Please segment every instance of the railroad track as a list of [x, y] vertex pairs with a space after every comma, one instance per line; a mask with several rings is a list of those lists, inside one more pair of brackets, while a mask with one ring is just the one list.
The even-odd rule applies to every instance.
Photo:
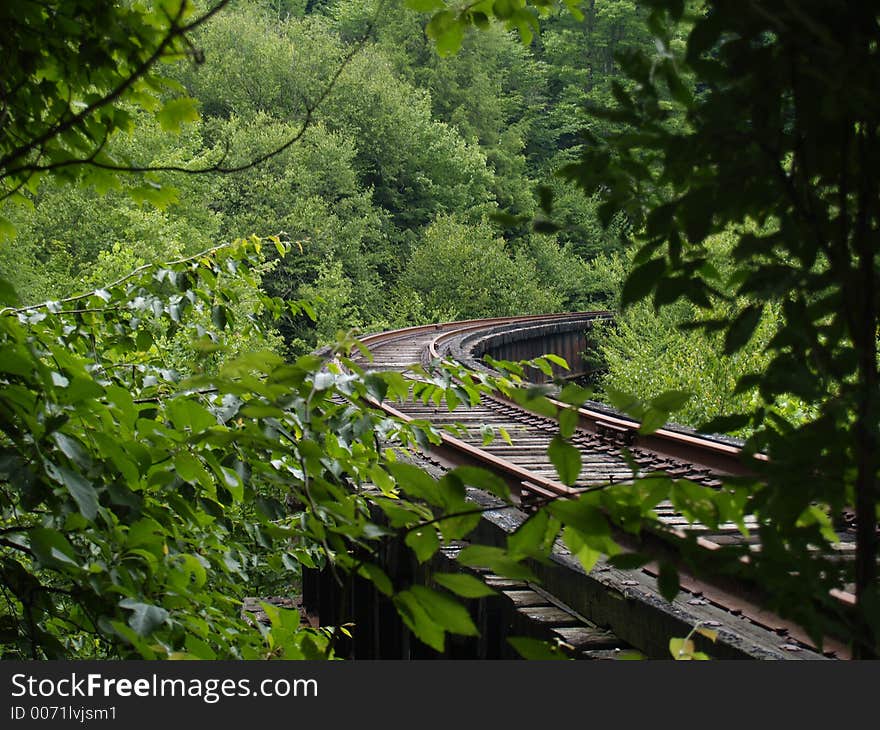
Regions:
[[[391, 415], [406, 420], [426, 420], [443, 431], [443, 443], [423, 455], [439, 469], [467, 463], [490, 469], [507, 480], [523, 507], [552, 498], [571, 496], [591, 487], [632, 482], [634, 473], [622, 452], [625, 448], [641, 473], [664, 472], [676, 478], [685, 478], [709, 487], [720, 487], [720, 476], [746, 473], [736, 446], [720, 440], [664, 427], [648, 437], [636, 434], [638, 423], [605, 409], [579, 408], [578, 426], [569, 441], [581, 451], [582, 469], [571, 487], [560, 483], [546, 450], [559, 430], [558, 421], [532, 413], [500, 397], [483, 396], [477, 405], [463, 404], [454, 410], [415, 400], [376, 404]], [[697, 579], [679, 566], [681, 592], [675, 604], [694, 623], [742, 634], [769, 657], [820, 658], [807, 634], [799, 627], [760, 607], [760, 589], [735, 583]], [[372, 355], [372, 363], [357, 355], [361, 365], [377, 370], [412, 371], [414, 363], [426, 368], [439, 358], [454, 357], [473, 367], [484, 367], [469, 354], [468, 344], [488, 332], [534, 327], [549, 323], [590, 326], [592, 322], [610, 317], [607, 312], [498, 318], [423, 326], [365, 336], [362, 340]], [[737, 524], [721, 524], [716, 530], [689, 521], [665, 501], [655, 510], [664, 532], [682, 536], [689, 532], [706, 551], [756, 538], [744, 538]], [[624, 574], [600, 564], [596, 571], [616, 574], [624, 592], [639, 593], [649, 603], [655, 602], [657, 564]], [[848, 647], [829, 638], [823, 645], [824, 657], [849, 658]], [[650, 542], [653, 550], [668, 560], [673, 553], [655, 535]], [[484, 443], [485, 426], [510, 437]], [[844, 603], [854, 603], [853, 595], [842, 592], [836, 597]], [[746, 527], [756, 527], [755, 520], [747, 518]]]

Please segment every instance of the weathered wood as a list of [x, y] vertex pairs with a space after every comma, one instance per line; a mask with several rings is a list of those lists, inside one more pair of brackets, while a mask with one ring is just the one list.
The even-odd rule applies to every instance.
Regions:
[[580, 651], [598, 649], [606, 649], [621, 648], [624, 644], [616, 635], [609, 631], [595, 627], [577, 626], [575, 627], [561, 627], [554, 629], [554, 635], [566, 643]]
[[506, 590], [502, 593], [507, 599], [511, 601], [516, 608], [529, 607], [548, 606], [547, 599], [534, 591], [530, 590]]
[[538, 606], [536, 607], [523, 607], [518, 610], [527, 618], [537, 623], [555, 627], [577, 626], [581, 623], [575, 616], [561, 609], [554, 606]]
[[[717, 658], [811, 659], [824, 659], [823, 655], [808, 648], [795, 652], [784, 649], [786, 638], [714, 605], [690, 605], [687, 601], [694, 596], [684, 592], [671, 604], [660, 595], [654, 578], [643, 571], [620, 571], [601, 562], [587, 575], [578, 562], [560, 545], [552, 555], [549, 563], [530, 562], [529, 566], [540, 580], [542, 589], [597, 625], [609, 629], [628, 645], [637, 647], [649, 657], [668, 658], [668, 638], [686, 636], [698, 622], [719, 629], [718, 640], [714, 643], [699, 636], [695, 637], [697, 649]], [[502, 511], [486, 512], [473, 538], [480, 543], [503, 546], [508, 536], [528, 517], [525, 513], [510, 509]], [[480, 503], [493, 504], [495, 499], [474, 491], [470, 497]]]

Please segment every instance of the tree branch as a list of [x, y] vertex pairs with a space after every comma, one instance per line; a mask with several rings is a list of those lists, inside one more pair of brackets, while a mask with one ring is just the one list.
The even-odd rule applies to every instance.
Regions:
[[[372, 34], [381, 12], [384, 8], [385, 0], [381, 0], [373, 16], [368, 22], [363, 34], [345, 56], [321, 92], [312, 104], [305, 104], [305, 116], [298, 130], [280, 146], [268, 151], [245, 163], [224, 167], [223, 162], [228, 156], [228, 147], [217, 163], [202, 168], [193, 168], [180, 165], [119, 165], [95, 160], [104, 145], [87, 157], [65, 160], [43, 165], [25, 164], [1, 174], [0, 179], [25, 172], [48, 172], [79, 165], [89, 165], [99, 169], [122, 173], [175, 172], [194, 175], [215, 173], [228, 174], [249, 170], [282, 153], [300, 140], [312, 124], [315, 111], [326, 99], [335, 87], [341, 75], [355, 56], [361, 51]], [[182, 28], [182, 33], [188, 32], [220, 10], [230, 0], [224, 0], [203, 17], [191, 24]], [[45, 141], [73, 126], [77, 122], [72, 123], [52, 134], [44, 133]], [[116, 99], [125, 90], [120, 86], [116, 96], [108, 95], [103, 105]], [[8, 156], [0, 161], [0, 169], [11, 160]], [[0, 196], [1, 202], [9, 194]], [[30, 150], [37, 144], [31, 143]], [[169, 42], [174, 38], [165, 39]], [[88, 110], [83, 110], [80, 116]]]
[[[9, 164], [23, 158], [35, 149], [39, 148], [52, 139], [82, 123], [96, 111], [116, 101], [155, 65], [169, 46], [178, 38], [199, 27], [226, 6], [231, 0], [221, 0], [193, 22], [185, 25], [177, 25], [187, 6], [186, 0], [181, 0], [181, 4], [175, 16], [169, 17], [170, 25], [168, 33], [150, 55], [136, 67], [132, 73], [111, 91], [89, 104], [79, 112], [63, 121], [58, 121], [32, 140], [0, 158], [0, 170], [7, 168]], [[8, 171], [0, 175], [0, 179], [10, 176], [15, 171]], [[17, 171], [32, 169], [27, 166], [21, 166]]]
[[[154, 268], [177, 266], [193, 262], [206, 257], [210, 257], [231, 245], [229, 242], [205, 250], [193, 255], [168, 262], [144, 264], [100, 289], [107, 290], [114, 288], [139, 275]], [[81, 294], [72, 296], [63, 299], [39, 303], [18, 308], [7, 307], [0, 310], [0, 316], [7, 314], [20, 314], [53, 305], [61, 305], [68, 304], [95, 296], [98, 289]], [[67, 312], [61, 311], [57, 314], [63, 314]]]

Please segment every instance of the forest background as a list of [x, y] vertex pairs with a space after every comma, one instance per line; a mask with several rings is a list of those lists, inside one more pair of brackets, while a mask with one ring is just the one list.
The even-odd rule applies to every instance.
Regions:
[[[327, 565], [371, 579], [421, 641], [442, 652], [446, 634], [476, 631], [466, 611], [448, 596], [475, 598], [486, 589], [461, 576], [435, 576], [434, 587], [398, 585], [372, 560], [382, 542], [399, 534], [421, 562], [476, 525], [464, 497], [466, 483], [510, 499], [503, 484], [476, 470], [458, 469], [436, 480], [381, 447], [437, 440], [430, 426], [398, 424], [369, 410], [367, 397], [408, 396], [399, 374], [365, 372], [346, 359], [354, 333], [457, 318], [630, 306], [596, 340], [607, 370], [598, 392], [645, 415], [645, 404], [686, 424], [723, 427], [774, 453], [763, 480], [741, 480], [714, 492], [660, 477], [540, 509], [502, 548], [475, 547], [460, 562], [528, 578], [526, 559], [543, 559], [559, 534], [588, 571], [601, 555], [635, 565], [610, 538], [609, 522], [631, 526], [656, 517], [651, 508], [668, 496], [684, 514], [709, 524], [758, 516], [763, 548], [749, 563], [773, 579], [777, 604], [819, 637], [830, 622], [867, 656], [876, 652], [876, 212], [866, 176], [854, 192], [849, 181], [874, 141], [869, 98], [841, 99], [836, 77], [825, 84], [826, 106], [818, 109], [790, 92], [800, 76], [769, 75], [764, 54], [839, 53], [837, 39], [858, 36], [869, 74], [877, 47], [857, 10], [842, 14], [833, 36], [797, 9], [767, 19], [760, 6], [743, 15], [727, 3], [687, 4], [692, 16], [676, 31], [685, 2], [596, 0], [558, 10], [541, 1], [540, 35], [530, 7], [494, 0], [494, 24], [479, 10], [452, 15], [437, 2], [229, 2], [186, 31], [179, 23], [201, 11], [177, 2], [101, 6], [113, 21], [132, 11], [118, 49], [89, 46], [94, 24], [66, 22], [83, 10], [75, 0], [60, 0], [57, 12], [7, 17], [0, 52], [17, 51], [4, 131], [0, 266], [3, 282], [0, 484], [3, 642], [11, 656], [330, 656], [339, 633], [300, 630], [299, 617], [276, 611], [269, 631], [249, 633], [237, 612], [240, 594], [291, 585], [302, 566]], [[845, 567], [813, 549], [836, 541], [831, 519], [858, 501], [857, 618], [841, 611], [828, 592], [852, 579]], [[512, 383], [475, 378], [448, 368], [413, 387], [424, 397], [452, 404]], [[144, 37], [174, 28], [160, 75], [137, 69], [120, 94], [100, 99], [93, 87], [145, 54]], [[551, 457], [563, 481], [581, 465], [563, 418]], [[750, 152], [748, 174], [770, 165], [760, 184], [738, 190], [742, 149]], [[838, 114], [841, 148], [811, 146]], [[349, 371], [308, 353], [328, 343]], [[678, 590], [676, 571], [665, 566], [660, 587], [669, 598]], [[735, 549], [715, 555], [735, 572], [743, 563]], [[565, 402], [575, 407], [591, 395], [573, 386]], [[29, 37], [26, 28], [49, 22], [54, 34]], [[810, 12], [827, 21], [830, 3], [817, 2]], [[719, 132], [747, 145], [718, 145]], [[767, 116], [748, 117], [752, 102]]]
[[[125, 191], [70, 185], [56, 177], [44, 178], [27, 206], [4, 209], [17, 231], [14, 245], [0, 247], [0, 266], [25, 304], [54, 299], [101, 286], [147, 262], [173, 260], [240, 236], [277, 234], [296, 243], [298, 255], [288, 257], [263, 280], [268, 291], [288, 299], [315, 299], [317, 321], [303, 315], [278, 323], [280, 352], [296, 356], [333, 341], [339, 331], [369, 332], [429, 322], [500, 315], [615, 308], [628, 266], [626, 218], [621, 214], [606, 228], [596, 214], [598, 202], [556, 174], [579, 155], [584, 127], [604, 136], [614, 124], [591, 118], [588, 108], [612, 102], [611, 81], [626, 81], [615, 58], [621, 51], [653, 48], [645, 9], [628, 0], [598, 0], [585, 5], [583, 21], [560, 9], [542, 21], [542, 33], [528, 45], [501, 26], [467, 35], [460, 51], [442, 58], [424, 31], [425, 15], [396, 2], [384, 2], [377, 16], [374, 2], [298, 3], [266, 0], [234, 3], [193, 35], [205, 61], [171, 63], [164, 71], [183, 86], [198, 108], [165, 126], [150, 113], [137, 114], [132, 134], [111, 141], [110, 150], [141, 167], [176, 165], [198, 169], [223, 156], [226, 167], [244, 164], [279, 146], [302, 125], [309, 105], [328, 89], [299, 142], [263, 163], [234, 174], [155, 173], [122, 182]], [[754, 402], [754, 393], [733, 395], [737, 377], [767, 362], [762, 352], [773, 328], [770, 315], [748, 348], [729, 358], [722, 355], [716, 338], [676, 331], [675, 324], [697, 317], [697, 308], [682, 302], [657, 313], [645, 304], [628, 313], [597, 345], [613, 388], [650, 397], [675, 388], [696, 394], [675, 417], [693, 426]], [[538, 188], [553, 196], [552, 221], [530, 222], [541, 212]], [[788, 398], [777, 406], [797, 418], [804, 406]], [[182, 352], [173, 365], [185, 369], [192, 353]]]

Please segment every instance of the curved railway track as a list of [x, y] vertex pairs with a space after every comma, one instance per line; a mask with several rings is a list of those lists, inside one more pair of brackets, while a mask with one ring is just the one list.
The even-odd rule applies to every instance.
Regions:
[[[661, 471], [711, 487], [720, 487], [719, 476], [745, 473], [737, 446], [712, 438], [665, 428], [649, 436], [637, 435], [637, 422], [601, 408], [579, 408], [579, 423], [570, 442], [580, 449], [583, 468], [571, 488], [559, 482], [546, 450], [560, 427], [556, 420], [539, 416], [499, 397], [483, 396], [477, 405], [462, 405], [455, 410], [414, 401], [376, 404], [397, 418], [426, 420], [444, 431], [442, 445], [424, 456], [442, 469], [467, 462], [487, 468], [506, 478], [525, 509], [532, 502], [573, 495], [586, 488], [633, 481], [633, 471], [621, 452], [625, 447], [642, 473]], [[743, 629], [745, 625], [767, 632], [776, 656], [813, 657], [812, 643], [801, 628], [760, 607], [760, 588], [719, 580], [708, 581], [691, 576], [679, 565], [681, 592], [676, 602], [696, 623], [725, 630]], [[360, 357], [362, 365], [378, 370], [409, 371], [415, 363], [427, 367], [432, 361], [467, 351], [467, 340], [487, 331], [562, 322], [589, 322], [610, 317], [608, 312], [497, 318], [423, 326], [369, 335], [361, 340], [372, 353], [372, 364]], [[724, 524], [715, 529], [690, 522], [665, 501], [655, 511], [666, 532], [695, 534], [699, 545], [708, 550], [745, 540], [736, 524]], [[620, 581], [626, 586], [656, 592], [657, 564], [650, 564]], [[822, 646], [826, 657], [849, 658], [848, 647], [830, 637]], [[509, 436], [484, 445], [482, 428], [504, 429]], [[667, 545], [655, 536], [651, 538], [651, 549], [665, 559], [675, 558]], [[842, 592], [836, 597], [845, 603], [853, 603], [853, 595]], [[757, 525], [750, 518], [746, 527]]]

